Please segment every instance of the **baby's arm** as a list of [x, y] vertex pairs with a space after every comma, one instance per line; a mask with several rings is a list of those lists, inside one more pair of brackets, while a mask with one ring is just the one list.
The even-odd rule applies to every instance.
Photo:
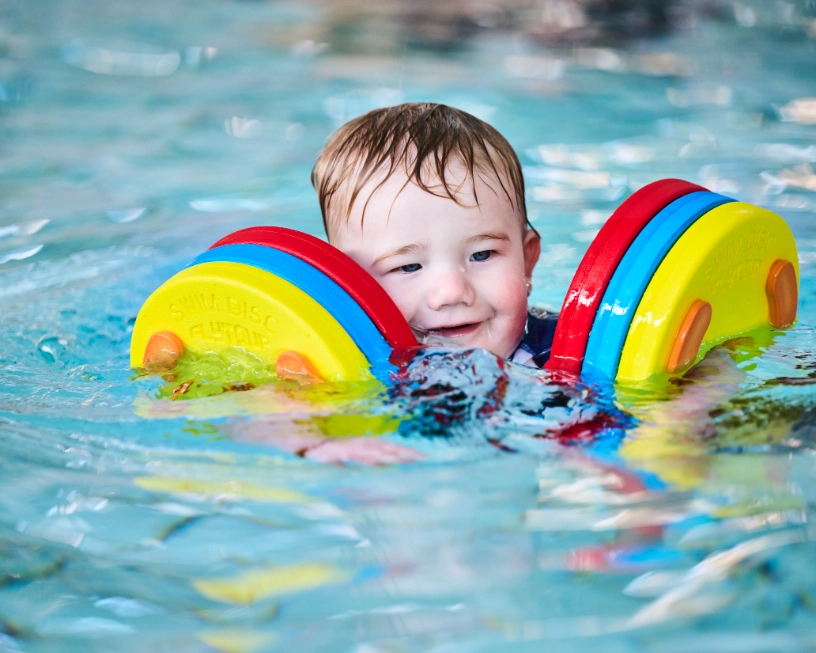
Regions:
[[[413, 462], [425, 457], [422, 453], [411, 448], [377, 438], [369, 437], [358, 437], [334, 439], [308, 432], [280, 435], [277, 430], [268, 423], [254, 421], [231, 431], [232, 438], [269, 444], [280, 450], [319, 462], [330, 464], [352, 463], [373, 465], [394, 463]], [[307, 356], [295, 351], [285, 351], [276, 360], [276, 374], [280, 380], [296, 382], [300, 385], [312, 385], [325, 382]]]

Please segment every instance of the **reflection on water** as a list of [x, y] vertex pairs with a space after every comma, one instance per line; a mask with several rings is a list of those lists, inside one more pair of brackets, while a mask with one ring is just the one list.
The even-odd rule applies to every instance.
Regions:
[[[812, 67], [816, 14], [809, 2], [583, 2], [576, 0], [504, 0], [500, 2], [275, 3], [223, 0], [202, 6], [66, 1], [17, 4], [0, 10], [0, 301], [0, 650], [146, 650], [541, 651], [801, 651], [813, 648], [814, 569], [810, 517], [816, 492], [814, 408], [814, 266], [816, 258]], [[601, 225], [630, 192], [659, 177], [678, 176], [781, 213], [797, 235], [802, 276], [800, 321], [786, 333], [752, 334], [714, 351], [685, 379], [658, 386], [613, 388], [546, 376], [478, 352], [424, 351], [393, 387], [295, 389], [259, 376], [255, 387], [186, 401], [161, 398], [163, 379], [137, 376], [127, 368], [130, 331], [139, 306], [151, 291], [226, 232], [257, 224], [279, 224], [319, 234], [323, 226], [308, 176], [317, 151], [336, 125], [376, 106], [423, 99], [451, 103], [494, 123], [516, 147], [525, 168], [530, 219], [545, 237], [532, 300], [557, 309], [580, 257]]]

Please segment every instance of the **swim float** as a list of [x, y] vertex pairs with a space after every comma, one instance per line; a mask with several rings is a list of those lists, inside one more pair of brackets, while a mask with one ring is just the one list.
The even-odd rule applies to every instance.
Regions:
[[764, 326], [784, 328], [795, 322], [798, 300], [799, 270], [794, 236], [782, 218], [771, 211], [734, 200], [680, 180], [659, 180], [635, 193], [607, 221], [588, 250], [569, 289], [560, 315], [551, 356], [545, 368], [635, 383], [654, 376], [683, 373], [714, 346]]
[[416, 339], [395, 304], [374, 279], [342, 252], [313, 236], [280, 227], [258, 227], [240, 230], [222, 239], [163, 284], [147, 300], [137, 316], [131, 342], [131, 366], [169, 366], [187, 349], [198, 352], [239, 346], [274, 364], [285, 351], [299, 352], [307, 356], [323, 379], [330, 381], [362, 379], [372, 374], [385, 382], [394, 368], [390, 360], [393, 352], [417, 345]]

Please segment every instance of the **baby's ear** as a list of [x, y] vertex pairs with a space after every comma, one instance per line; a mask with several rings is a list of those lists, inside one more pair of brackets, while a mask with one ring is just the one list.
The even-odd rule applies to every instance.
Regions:
[[527, 229], [524, 235], [523, 242], [523, 252], [524, 258], [525, 278], [529, 280], [532, 278], [533, 270], [540, 256], [541, 250], [541, 242], [539, 234], [534, 229]]

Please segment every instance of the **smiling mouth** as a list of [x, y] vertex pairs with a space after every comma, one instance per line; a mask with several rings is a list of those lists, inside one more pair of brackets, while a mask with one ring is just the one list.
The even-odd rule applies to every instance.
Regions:
[[429, 328], [422, 330], [429, 336], [433, 336], [447, 338], [457, 338], [466, 336], [471, 334], [479, 328], [481, 323], [477, 322], [444, 327]]

